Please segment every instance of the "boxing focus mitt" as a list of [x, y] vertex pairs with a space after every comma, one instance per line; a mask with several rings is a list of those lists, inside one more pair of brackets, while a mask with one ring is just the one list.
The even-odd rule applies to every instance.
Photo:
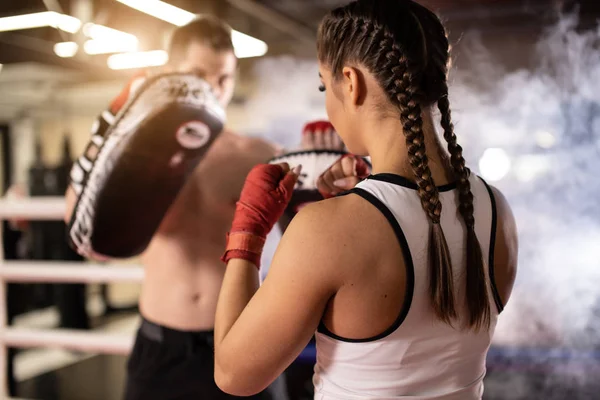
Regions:
[[285, 214], [292, 217], [304, 206], [310, 203], [325, 199], [319, 192], [317, 188], [317, 178], [323, 173], [340, 158], [348, 153], [336, 150], [305, 150], [287, 153], [277, 157], [269, 161], [270, 164], [275, 164], [286, 163], [292, 168], [302, 164], [302, 171], [294, 188], [293, 195]]
[[68, 228], [68, 238], [72, 246], [82, 255], [92, 257], [126, 258], [136, 256], [145, 250], [169, 208], [188, 178], [224, 127], [225, 113], [215, 97], [209, 84], [196, 76], [173, 73], [149, 77], [120, 110], [105, 135], [104, 140], [83, 181]]
[[[323, 200], [324, 196], [320, 193], [317, 187], [317, 179], [339, 160], [343, 157], [356, 157], [346, 151], [342, 150], [315, 148], [315, 149], [295, 151], [276, 157], [268, 162], [274, 164], [286, 163], [292, 168], [302, 164], [302, 170], [294, 189], [292, 197], [279, 224], [283, 232], [291, 220], [303, 206], [310, 204], [310, 203]], [[329, 130], [333, 130], [333, 126], [328, 122], [324, 121], [310, 123], [305, 127], [303, 135], [312, 134], [314, 130], [324, 132]], [[370, 164], [365, 160], [365, 164], [370, 168]]]

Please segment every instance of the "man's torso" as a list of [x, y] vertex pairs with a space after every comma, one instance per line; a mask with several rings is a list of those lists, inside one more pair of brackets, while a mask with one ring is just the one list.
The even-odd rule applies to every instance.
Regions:
[[220, 260], [225, 244], [226, 234], [232, 223], [236, 202], [247, 174], [255, 164], [266, 161], [273, 155], [274, 149], [265, 142], [224, 132], [215, 142], [190, 179], [170, 209], [149, 247], [141, 257], [146, 271], [140, 302], [140, 311], [149, 320], [172, 328], [184, 330], [204, 330], [213, 328], [217, 300], [224, 273], [224, 266]]

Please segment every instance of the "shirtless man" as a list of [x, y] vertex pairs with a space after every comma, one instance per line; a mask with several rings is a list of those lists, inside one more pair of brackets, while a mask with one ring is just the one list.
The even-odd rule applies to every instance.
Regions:
[[[232, 222], [235, 206], [247, 174], [255, 164], [266, 161], [276, 155], [276, 148], [263, 140], [241, 136], [225, 130], [216, 139], [170, 208], [149, 245], [141, 256], [145, 274], [139, 305], [143, 319], [128, 365], [126, 400], [179, 399], [224, 399], [233, 397], [221, 392], [213, 381], [213, 349], [212, 342], [216, 305], [225, 269], [220, 260], [225, 244], [226, 233]], [[220, 105], [225, 108], [233, 96], [237, 63], [229, 29], [223, 21], [210, 17], [202, 17], [175, 31], [169, 49], [170, 60], [165, 72], [182, 72], [200, 76], [210, 84]], [[143, 77], [133, 81], [99, 118], [92, 134], [92, 143], [102, 143], [102, 139], [93, 136], [103, 135], [119, 110], [139, 85]], [[97, 152], [97, 147], [91, 144], [74, 168], [72, 175], [73, 184], [66, 193], [67, 205], [66, 222], [70, 220], [78, 195], [77, 179], [83, 175], [82, 171]], [[254, 398], [270, 398], [263, 393]]]

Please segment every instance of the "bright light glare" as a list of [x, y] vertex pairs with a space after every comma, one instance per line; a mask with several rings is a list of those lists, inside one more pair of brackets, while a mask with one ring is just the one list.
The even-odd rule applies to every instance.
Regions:
[[542, 148], [547, 149], [549, 149], [555, 146], [556, 142], [556, 137], [551, 133], [547, 131], [540, 131], [536, 133], [536, 141], [538, 145]]
[[55, 13], [56, 17], [56, 23], [51, 25], [66, 32], [74, 34], [74, 33], [78, 32], [81, 27], [81, 21], [77, 18], [67, 15]]
[[515, 163], [514, 169], [518, 180], [522, 182], [530, 182], [538, 178], [550, 170], [551, 166], [551, 159], [546, 155], [526, 155], [518, 158]]
[[141, 52], [116, 54], [109, 57], [107, 63], [109, 67], [114, 70], [130, 69], [150, 67], [160, 66], [166, 64], [168, 61], [168, 55], [166, 51], [160, 50], [156, 50], [155, 51]]
[[75, 33], [81, 28], [81, 21], [77, 18], [50, 11], [36, 13], [27, 14], [0, 18], [0, 32], [7, 31], [30, 29], [50, 26], [64, 31], [70, 33]]
[[239, 58], [260, 57], [266, 54], [268, 50], [268, 46], [265, 42], [240, 32], [236, 31], [232, 31], [232, 40], [234, 47], [236, 56]]
[[106, 42], [110, 41], [119, 42], [125, 42], [136, 45], [138, 44], [138, 40], [136, 36], [125, 32], [104, 26], [96, 24], [90, 23], [86, 23], [83, 28], [83, 33], [88, 37], [94, 40]]
[[483, 178], [491, 182], [498, 181], [505, 177], [511, 169], [511, 163], [510, 159], [504, 150], [499, 148], [490, 148], [485, 150], [479, 162], [479, 167]]
[[116, 0], [119, 2], [127, 6], [177, 26], [182, 26], [192, 21], [197, 15], [159, 0]]
[[[195, 19], [197, 15], [177, 7], [158, 0], [116, 0], [121, 3], [132, 8], [177, 26], [183, 26]], [[235, 49], [235, 53], [238, 58], [258, 57], [266, 54], [268, 50], [268, 46], [265, 42], [240, 32], [232, 30], [232, 41]]]
[[75, 56], [78, 50], [78, 46], [77, 43], [73, 42], [63, 42], [59, 43], [54, 44], [54, 51], [57, 56], [64, 58], [69, 58]]
[[117, 53], [122, 53], [133, 52], [138, 51], [138, 47], [137, 43], [125, 41], [119, 41], [115, 42], [111, 41], [89, 40], [84, 43], [84, 50], [87, 54], [92, 55], [104, 54]]

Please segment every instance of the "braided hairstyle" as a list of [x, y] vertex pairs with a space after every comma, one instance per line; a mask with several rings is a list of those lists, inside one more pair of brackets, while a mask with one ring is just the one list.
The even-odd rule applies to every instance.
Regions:
[[451, 325], [458, 316], [455, 303], [453, 271], [446, 239], [440, 224], [442, 205], [428, 163], [422, 117], [423, 108], [437, 103], [455, 177], [458, 183], [459, 209], [466, 226], [467, 261], [466, 294], [469, 327], [477, 330], [490, 325], [490, 307], [483, 256], [476, 236], [473, 201], [469, 180], [470, 172], [462, 155], [462, 148], [458, 144], [451, 119], [447, 80], [449, 60], [449, 44], [445, 29], [437, 16], [426, 8], [410, 0], [357, 0], [331, 11], [323, 20], [319, 28], [317, 43], [319, 61], [332, 71], [333, 79], [340, 78], [344, 65], [359, 65], [366, 68], [377, 80], [388, 96], [389, 101], [397, 107], [407, 145], [409, 161], [418, 187], [418, 192], [423, 208], [431, 222], [429, 258], [430, 280], [430, 297], [434, 311], [439, 319]]

